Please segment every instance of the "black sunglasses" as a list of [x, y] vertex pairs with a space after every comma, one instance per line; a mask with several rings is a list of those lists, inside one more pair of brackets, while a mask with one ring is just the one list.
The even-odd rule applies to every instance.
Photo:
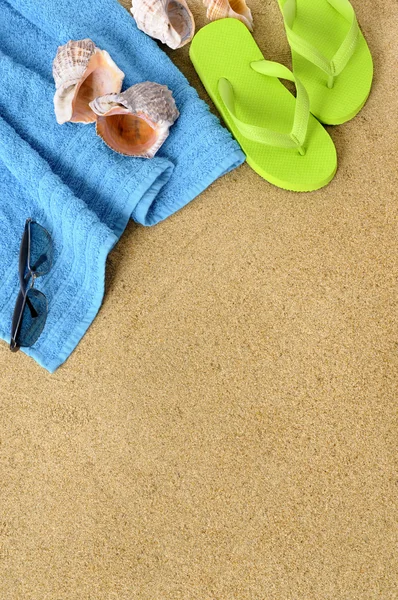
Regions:
[[46, 274], [51, 270], [53, 255], [53, 244], [49, 233], [31, 218], [27, 218], [21, 242], [19, 260], [19, 268], [20, 290], [17, 297], [13, 316], [11, 332], [10, 350], [14, 352], [21, 347], [30, 347], [36, 342], [43, 330], [46, 321], [48, 309], [47, 299], [44, 294], [34, 288], [35, 279]]

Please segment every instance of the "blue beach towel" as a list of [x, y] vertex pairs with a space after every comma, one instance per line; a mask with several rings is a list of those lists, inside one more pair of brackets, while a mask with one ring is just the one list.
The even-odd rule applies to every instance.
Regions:
[[[19, 246], [26, 218], [32, 217], [50, 232], [54, 245], [54, 264], [49, 274], [37, 280], [36, 285], [47, 297], [49, 309], [45, 330], [33, 347], [24, 350], [51, 373], [64, 362], [76, 346], [96, 315], [103, 297], [106, 256], [118, 240], [130, 218], [144, 225], [154, 225], [184, 206], [220, 176], [241, 164], [245, 157], [236, 143], [157, 44], [136, 28], [133, 18], [114, 0], [101, 0], [100, 5], [92, 0], [0, 0], [0, 336], [8, 343], [14, 305], [19, 288], [18, 267]], [[57, 125], [53, 109], [54, 84], [52, 77], [52, 62], [58, 46], [72, 39], [80, 39], [90, 37], [99, 48], [106, 49], [116, 63], [125, 73], [124, 89], [135, 83], [148, 80], [166, 85], [172, 90], [180, 115], [163, 147], [152, 160], [124, 157], [111, 151], [96, 134], [94, 125], [71, 124]]]

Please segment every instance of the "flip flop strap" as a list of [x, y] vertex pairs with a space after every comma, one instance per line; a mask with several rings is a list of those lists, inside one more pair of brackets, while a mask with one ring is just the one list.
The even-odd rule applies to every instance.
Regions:
[[297, 6], [297, 0], [279, 0], [284, 19], [288, 40], [291, 48], [321, 69], [329, 76], [329, 80], [340, 74], [344, 69], [355, 51], [359, 37], [359, 27], [356, 18], [355, 12], [351, 4], [348, 0], [327, 0], [331, 6], [345, 18], [350, 25], [349, 30], [341, 45], [331, 60], [325, 57], [319, 50], [293, 31], [292, 27], [296, 16]]
[[290, 134], [280, 132], [243, 122], [237, 117], [235, 107], [235, 96], [233, 87], [229, 80], [225, 78], [221, 78], [218, 83], [218, 90], [221, 98], [231, 118], [240, 132], [244, 137], [256, 142], [272, 146], [287, 148], [297, 148], [301, 154], [305, 153], [303, 147], [306, 139], [310, 108], [308, 95], [304, 87], [288, 68], [278, 63], [272, 61], [260, 60], [251, 63], [251, 67], [257, 72], [269, 76], [289, 80], [295, 83], [297, 92], [295, 112], [293, 126]]

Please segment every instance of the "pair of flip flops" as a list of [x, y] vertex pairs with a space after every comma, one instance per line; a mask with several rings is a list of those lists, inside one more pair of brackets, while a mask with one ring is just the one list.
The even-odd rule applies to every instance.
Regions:
[[[292, 50], [293, 72], [281, 64], [265, 60], [253, 37], [243, 23], [235, 19], [223, 19], [209, 24], [198, 32], [191, 44], [190, 57], [199, 76], [230, 130], [241, 146], [251, 167], [266, 180], [282, 188], [294, 191], [312, 191], [327, 185], [333, 178], [337, 169], [337, 158], [334, 143], [321, 123], [336, 125], [351, 120], [361, 109], [369, 96], [373, 75], [372, 57], [366, 42], [359, 28], [353, 8], [348, 0], [278, 0], [283, 15], [288, 40]], [[279, 80], [286, 79], [296, 83], [296, 98]]]

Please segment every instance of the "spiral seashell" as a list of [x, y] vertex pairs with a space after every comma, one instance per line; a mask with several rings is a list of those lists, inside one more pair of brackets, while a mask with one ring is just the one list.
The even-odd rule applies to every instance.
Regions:
[[130, 10], [136, 22], [138, 28], [143, 31], [151, 37], [159, 40], [173, 49], [180, 48], [189, 42], [193, 37], [195, 30], [195, 22], [186, 0], [132, 0], [132, 6]]
[[204, 7], [207, 7], [207, 18], [211, 21], [213, 21], [224, 18], [235, 18], [243, 22], [251, 32], [253, 29], [253, 19], [251, 11], [244, 0], [203, 0]]
[[59, 47], [53, 63], [53, 75], [56, 87], [54, 102], [55, 115], [58, 123], [73, 122], [90, 123], [96, 120], [96, 116], [90, 108], [89, 103], [96, 97], [113, 92], [117, 92], [121, 90], [124, 74], [117, 66], [106, 51], [98, 49], [90, 39], [77, 40], [70, 40], [64, 45]]
[[96, 132], [110, 148], [121, 154], [148, 158], [152, 158], [162, 145], [168, 136], [169, 130], [179, 115], [176, 105], [171, 92], [166, 86], [151, 82], [145, 82], [134, 85], [122, 93], [118, 94], [110, 94], [97, 98], [89, 104], [97, 116]]

